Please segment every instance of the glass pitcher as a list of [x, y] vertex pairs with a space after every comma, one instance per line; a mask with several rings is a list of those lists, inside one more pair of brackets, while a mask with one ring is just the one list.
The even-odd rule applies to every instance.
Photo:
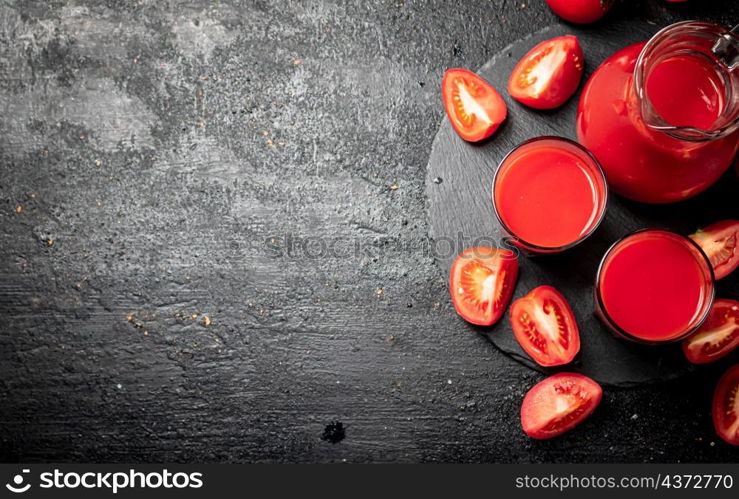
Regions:
[[584, 88], [578, 107], [577, 132], [579, 141], [591, 151], [601, 163], [613, 191], [634, 200], [649, 203], [670, 203], [694, 196], [712, 185], [732, 164], [739, 148], [739, 37], [737, 30], [706, 22], [686, 21], [664, 28], [648, 41], [626, 47], [608, 58], [593, 74]]

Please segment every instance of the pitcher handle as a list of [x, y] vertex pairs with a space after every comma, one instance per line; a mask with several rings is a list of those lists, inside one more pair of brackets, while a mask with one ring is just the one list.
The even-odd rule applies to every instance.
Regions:
[[[727, 33], [720, 37], [714, 44], [712, 48], [712, 51], [719, 61], [727, 67], [729, 71], [733, 71], [739, 67], [739, 41], [730, 34]], [[739, 34], [739, 23], [730, 30], [730, 33]]]

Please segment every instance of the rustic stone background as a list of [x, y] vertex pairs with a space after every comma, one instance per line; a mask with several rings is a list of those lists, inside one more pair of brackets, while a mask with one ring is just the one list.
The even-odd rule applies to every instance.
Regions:
[[[687, 379], [640, 389], [607, 391], [601, 409], [578, 430], [552, 442], [532, 442], [519, 430], [518, 411], [524, 392], [541, 377], [502, 355], [484, 339], [462, 328], [449, 302], [445, 281], [427, 250], [424, 176], [431, 143], [443, 115], [438, 88], [445, 67], [479, 67], [498, 50], [534, 30], [560, 21], [539, 1], [220, 1], [4, 1], [0, 3], [0, 240], [0, 453], [1, 461], [630, 461], [734, 461], [737, 453], [714, 436], [709, 413], [710, 392], [724, 365], [705, 369]], [[659, 26], [690, 18], [739, 23], [737, 2], [704, 0], [675, 5], [659, 0], [619, 3], [609, 19], [647, 19]], [[332, 240], [336, 251], [316, 256]]]

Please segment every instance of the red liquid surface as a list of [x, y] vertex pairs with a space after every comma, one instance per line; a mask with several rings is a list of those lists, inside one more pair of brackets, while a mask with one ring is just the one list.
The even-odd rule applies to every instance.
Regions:
[[723, 110], [723, 85], [718, 74], [704, 57], [693, 55], [679, 55], [665, 60], [657, 64], [647, 77], [646, 86], [647, 95], [655, 110], [665, 121], [674, 126], [686, 127], [686, 126], [710, 130]]
[[683, 241], [679, 236], [657, 232], [638, 234], [624, 241], [610, 253], [601, 271], [599, 290], [603, 305], [608, 315], [620, 328], [634, 336], [649, 341], [664, 341], [680, 337], [693, 327], [700, 316], [710, 293], [700, 262], [687, 241]]
[[[642, 119], [634, 87], [633, 75], [638, 57], [645, 43], [638, 43], [621, 50], [606, 60], [593, 74], [583, 90], [578, 110], [577, 131], [579, 141], [595, 155], [605, 172], [611, 188], [619, 194], [638, 201], [653, 203], [665, 203], [677, 201], [696, 195], [714, 183], [730, 166], [739, 148], [739, 133], [719, 139], [702, 142], [681, 141], [661, 132], [649, 129]], [[646, 83], [647, 94], [654, 107], [664, 119], [676, 126], [689, 125], [710, 128], [721, 107], [717, 75], [708, 65], [695, 56], [677, 56], [661, 62], [651, 71]]]
[[587, 154], [573, 144], [555, 139], [543, 139], [523, 145], [509, 155], [500, 168], [494, 190], [495, 207], [499, 216], [512, 234], [529, 244], [546, 248], [556, 248], [568, 245], [582, 238], [597, 222], [604, 208], [605, 184], [595, 163]]

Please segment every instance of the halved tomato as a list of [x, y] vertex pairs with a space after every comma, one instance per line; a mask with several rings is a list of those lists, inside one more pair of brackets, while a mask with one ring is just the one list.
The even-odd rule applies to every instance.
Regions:
[[526, 105], [538, 109], [552, 109], [560, 106], [570, 98], [578, 88], [584, 70], [584, 56], [577, 37], [571, 35], [567, 35], [544, 41], [538, 44], [523, 57], [513, 70], [508, 83], [508, 91], [513, 98]]
[[512, 251], [487, 247], [474, 247], [466, 250], [456, 257], [451, 269], [450, 278], [450, 291], [453, 304], [458, 314], [468, 322], [478, 325], [491, 325], [499, 320], [511, 299], [518, 274], [518, 264], [517, 257]]
[[721, 299], [715, 301], [707, 319], [697, 332], [682, 342], [683, 350], [690, 363], [699, 364], [709, 363], [724, 357], [739, 346], [739, 301], [728, 299]]
[[733, 220], [724, 220], [710, 225], [698, 231], [690, 236], [703, 250], [712, 263], [714, 274], [717, 280], [727, 276], [739, 266], [739, 247], [737, 247], [737, 241], [739, 238], [739, 221]]
[[544, 380], [531, 388], [524, 398], [521, 409], [521, 422], [524, 432], [529, 436], [536, 439], [549, 439], [567, 432], [579, 424], [591, 414], [599, 404], [602, 398], [602, 389], [598, 383], [583, 375], [575, 373], [559, 373]]
[[716, 433], [727, 442], [732, 445], [739, 445], [739, 363], [730, 368], [720, 379], [714, 392], [712, 408], [712, 417]]
[[507, 106], [497, 91], [483, 79], [471, 71], [464, 69], [450, 69], [445, 72], [442, 82], [442, 95], [446, 112], [453, 127], [463, 139], [472, 142], [476, 142], [491, 136], [505, 119], [507, 115]]
[[566, 20], [574, 23], [583, 24], [591, 23], [596, 21], [605, 15], [610, 9], [614, 3], [614, 0], [546, 0], [546, 2], [554, 13]]
[[572, 361], [579, 351], [580, 347], [579, 330], [572, 309], [564, 297], [554, 288], [550, 286], [539, 286], [513, 303], [510, 313], [511, 324], [516, 338], [523, 349], [539, 364], [543, 366], [554, 366], [566, 364]]

